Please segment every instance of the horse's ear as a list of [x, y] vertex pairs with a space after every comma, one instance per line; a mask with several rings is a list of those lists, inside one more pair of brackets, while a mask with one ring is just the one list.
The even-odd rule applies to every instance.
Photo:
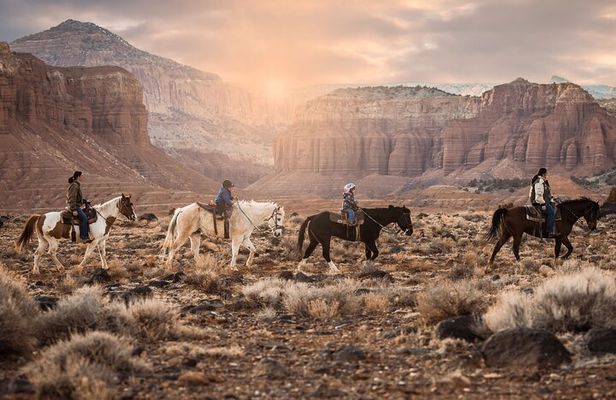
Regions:
[[123, 197], [121, 198], [125, 198], [125, 196], [123, 192], [122, 192], [121, 196]]
[[394, 206], [390, 204], [389, 207], [389, 209], [393, 209], [394, 207]]

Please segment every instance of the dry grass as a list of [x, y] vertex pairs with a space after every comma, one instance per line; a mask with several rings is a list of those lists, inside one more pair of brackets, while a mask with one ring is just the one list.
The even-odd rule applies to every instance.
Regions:
[[487, 326], [493, 331], [497, 331], [510, 328], [524, 326], [549, 330], [553, 332], [584, 331], [594, 327], [616, 328], [616, 283], [612, 274], [592, 267], [585, 268], [580, 271], [576, 271], [573, 265], [574, 271], [554, 276], [543, 283], [531, 297], [515, 292], [506, 293], [487, 311], [485, 318]]
[[130, 316], [122, 305], [114, 304], [103, 298], [102, 289], [96, 286], [80, 288], [72, 295], [65, 299], [59, 301], [56, 308], [42, 315], [37, 321], [37, 328], [38, 336], [42, 344], [49, 344], [59, 340], [68, 339], [72, 333], [82, 333], [93, 330], [103, 330], [123, 334], [130, 330], [131, 322]]
[[422, 320], [427, 324], [435, 324], [446, 318], [469, 314], [480, 314], [484, 312], [488, 304], [488, 296], [478, 288], [476, 281], [463, 280], [455, 282], [448, 281], [429, 288], [417, 296], [417, 310], [420, 312]]
[[10, 355], [27, 355], [32, 351], [36, 343], [35, 331], [33, 322], [39, 313], [38, 306], [32, 299], [27, 292], [24, 282], [15, 274], [9, 271], [4, 268], [0, 267], [0, 360]]
[[176, 339], [180, 336], [177, 328], [179, 324], [179, 314], [177, 309], [162, 301], [157, 299], [148, 299], [134, 303], [130, 308], [129, 313], [136, 323], [134, 334], [144, 340], [152, 342], [168, 339]]
[[52, 399], [108, 399], [114, 397], [109, 386], [120, 381], [124, 381], [134, 372], [145, 368], [143, 364], [131, 356], [132, 347], [126, 340], [105, 332], [94, 331], [83, 335], [74, 335], [69, 341], [62, 341], [46, 349], [36, 361], [26, 366], [24, 370], [30, 380], [37, 388], [39, 398]]

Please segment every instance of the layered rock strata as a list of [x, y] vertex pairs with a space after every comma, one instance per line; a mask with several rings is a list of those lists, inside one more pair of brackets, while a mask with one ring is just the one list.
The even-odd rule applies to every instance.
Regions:
[[522, 79], [518, 79], [511, 83], [497, 86], [482, 95], [479, 114], [474, 118], [450, 121], [443, 134], [443, 167], [446, 174], [462, 169], [473, 168], [488, 160], [510, 159], [516, 161], [524, 171], [530, 172], [542, 167], [562, 166], [565, 170], [589, 173], [596, 172], [613, 166], [616, 153], [616, 119], [608, 114], [584, 89], [572, 83], [552, 84], [534, 84]]
[[376, 87], [374, 88], [340, 89], [310, 102], [297, 114], [297, 120], [286, 133], [278, 137], [274, 151], [275, 164], [277, 172], [290, 171], [319, 172], [362, 172], [389, 175], [412, 176], [420, 174], [430, 168], [439, 168], [442, 164], [442, 141], [441, 132], [451, 118], [469, 118], [477, 114], [479, 103], [478, 98], [457, 96], [435, 89], [420, 87]]

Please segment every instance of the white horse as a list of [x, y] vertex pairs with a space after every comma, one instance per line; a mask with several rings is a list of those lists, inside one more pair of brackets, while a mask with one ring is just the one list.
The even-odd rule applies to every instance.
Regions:
[[[283, 229], [284, 208], [273, 202], [238, 201], [233, 204], [233, 210], [229, 222], [229, 231], [231, 242], [232, 259], [230, 264], [231, 268], [235, 268], [236, 260], [240, 245], [244, 245], [250, 252], [245, 266], [251, 265], [256, 249], [250, 239], [252, 232], [260, 225], [267, 222], [275, 237], [281, 237]], [[171, 268], [175, 252], [190, 238], [192, 252], [196, 260], [199, 258], [199, 252], [201, 237], [201, 233], [211, 236], [224, 236], [223, 221], [217, 221], [217, 229], [215, 229], [212, 212], [204, 209], [195, 202], [184, 207], [176, 209], [169, 225], [166, 237], [163, 243], [163, 252], [169, 251], [166, 263], [168, 268]]]
[[[70, 238], [71, 226], [62, 222], [61, 212], [50, 212], [43, 215], [34, 215], [29, 218], [23, 231], [16, 243], [16, 248], [19, 253], [24, 249], [35, 231], [39, 242], [34, 257], [33, 274], [39, 274], [39, 259], [47, 248], [53, 261], [59, 269], [65, 269], [56, 254], [60, 240]], [[108, 268], [106, 257], [106, 241], [109, 236], [110, 229], [117, 218], [122, 215], [129, 219], [134, 221], [136, 218], [130, 196], [122, 195], [95, 207], [99, 218], [89, 226], [92, 242], [88, 244], [82, 261], [79, 266], [83, 266], [95, 248], [98, 246], [103, 268]], [[78, 224], [75, 228], [77, 241], [81, 243]]]

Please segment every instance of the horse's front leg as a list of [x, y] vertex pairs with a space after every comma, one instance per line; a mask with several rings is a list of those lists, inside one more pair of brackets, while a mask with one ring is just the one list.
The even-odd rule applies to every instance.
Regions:
[[372, 256], [370, 260], [374, 261], [378, 256], [379, 255], [379, 251], [375, 241], [371, 241], [369, 244], [370, 247], [372, 251]]
[[563, 259], [567, 259], [572, 253], [573, 251], [573, 247], [568, 238], [568, 237], [563, 235], [562, 238], [562, 242], [566, 247], [568, 249], [567, 253], [563, 256]]
[[562, 241], [561, 237], [556, 237], [555, 240], [555, 244], [554, 255], [555, 259], [558, 259], [560, 255], [561, 245], [562, 245]]
[[89, 243], [86, 248], [86, 249], [83, 260], [82, 261], [78, 266], [80, 268], [82, 268], [85, 264], [86, 260], [90, 257], [93, 251], [96, 247], [96, 244], [92, 243]]
[[231, 247], [232, 253], [232, 257], [230, 265], [231, 269], [236, 269], [236, 263], [237, 255], [239, 251], [239, 248], [241, 243], [240, 238], [233, 238], [232, 241]]
[[331, 238], [326, 238], [328, 239], [324, 240], [322, 244], [323, 256], [328, 263], [329, 269], [329, 273], [333, 274], [337, 274], [341, 272], [336, 265], [331, 259], [330, 254], [330, 242]]
[[249, 267], [252, 263], [256, 249], [254, 245], [250, 239], [250, 237], [246, 236], [243, 242], [243, 245], [249, 249], [249, 255], [245, 265]]
[[100, 241], [99, 240], [98, 246], [102, 267], [104, 269], [109, 269], [108, 264], [106, 260], [106, 238], [105, 238]]

